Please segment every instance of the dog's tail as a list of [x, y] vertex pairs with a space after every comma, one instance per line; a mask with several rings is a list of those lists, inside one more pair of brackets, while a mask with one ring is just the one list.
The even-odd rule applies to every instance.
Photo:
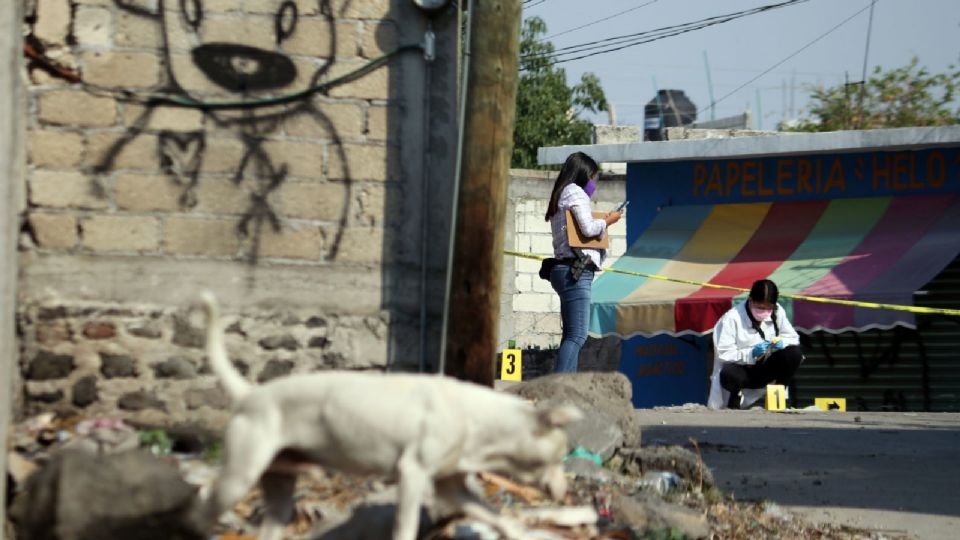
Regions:
[[241, 375], [231, 363], [228, 357], [224, 339], [224, 333], [220, 316], [220, 310], [218, 302], [212, 293], [205, 290], [201, 295], [207, 318], [207, 327], [206, 344], [207, 354], [213, 371], [220, 380], [232, 402], [236, 403], [250, 392], [252, 384], [245, 379]]

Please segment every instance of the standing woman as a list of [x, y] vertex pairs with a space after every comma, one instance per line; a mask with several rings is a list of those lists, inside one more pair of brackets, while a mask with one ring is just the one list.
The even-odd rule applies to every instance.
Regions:
[[716, 409], [725, 407], [735, 409], [748, 406], [762, 395], [762, 389], [772, 383], [788, 386], [803, 359], [798, 335], [778, 302], [778, 287], [773, 281], [765, 279], [754, 282], [746, 301], [732, 308], [722, 316], [715, 326], [713, 336], [715, 355], [708, 407]]
[[602, 238], [606, 233], [606, 228], [620, 220], [622, 212], [611, 212], [602, 219], [593, 219], [589, 200], [596, 189], [599, 175], [599, 168], [596, 162], [583, 152], [575, 152], [567, 158], [554, 184], [545, 219], [551, 223], [554, 253], [557, 260], [549, 275], [552, 287], [559, 295], [561, 304], [562, 338], [558, 354], [556, 372], [576, 372], [581, 348], [586, 341], [591, 303], [591, 289], [594, 273], [600, 269], [606, 256], [606, 250], [591, 248], [571, 248], [568, 239], [565, 212], [571, 210], [580, 230], [585, 236]]

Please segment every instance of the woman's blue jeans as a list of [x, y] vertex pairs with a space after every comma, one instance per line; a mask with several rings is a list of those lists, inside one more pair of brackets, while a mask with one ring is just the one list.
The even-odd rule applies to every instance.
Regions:
[[594, 270], [584, 269], [577, 281], [573, 279], [570, 266], [565, 264], [558, 264], [551, 270], [550, 281], [553, 288], [559, 295], [561, 304], [562, 338], [558, 354], [556, 372], [566, 372], [571, 373], [577, 371], [580, 351], [586, 340], [589, 322], [591, 299], [591, 288], [594, 275]]

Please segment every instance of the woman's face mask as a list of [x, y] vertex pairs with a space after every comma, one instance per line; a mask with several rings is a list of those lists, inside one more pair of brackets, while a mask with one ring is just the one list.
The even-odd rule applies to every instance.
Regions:
[[591, 178], [583, 189], [588, 196], [588, 197], [592, 197], [597, 187], [597, 182], [595, 178]]
[[768, 320], [772, 317], [773, 311], [773, 307], [761, 306], [754, 306], [752, 300], [749, 304], [749, 308], [754, 318], [758, 321], [763, 321]]

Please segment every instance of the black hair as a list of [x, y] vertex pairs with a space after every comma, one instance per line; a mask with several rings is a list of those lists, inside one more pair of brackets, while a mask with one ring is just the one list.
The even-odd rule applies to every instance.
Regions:
[[566, 186], [573, 183], [582, 188], [586, 186], [590, 179], [598, 173], [599, 167], [596, 161], [583, 152], [576, 152], [569, 155], [561, 169], [554, 184], [544, 221], [549, 221], [557, 213], [560, 195]]
[[[754, 281], [749, 294], [749, 299], [755, 302], [766, 302], [774, 305], [773, 312], [771, 319], [774, 325], [775, 335], [779, 335], [779, 330], [777, 322], [777, 312], [779, 292], [776, 283], [768, 279]], [[761, 338], [765, 340], [765, 335], [760, 326], [759, 321], [756, 320], [748, 306], [746, 311], [753, 328], [760, 334]]]

